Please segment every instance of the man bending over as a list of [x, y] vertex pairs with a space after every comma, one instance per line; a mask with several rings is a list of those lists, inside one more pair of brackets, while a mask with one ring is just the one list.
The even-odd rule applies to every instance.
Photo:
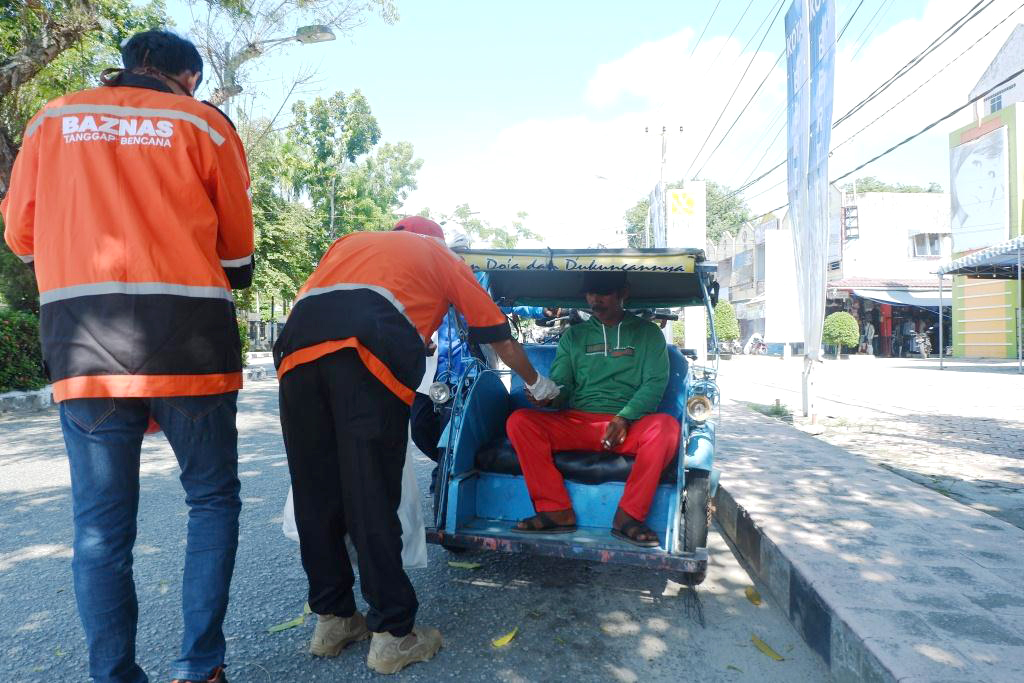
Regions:
[[589, 321], [570, 327], [561, 337], [549, 377], [562, 388], [556, 399], [533, 403], [539, 407], [554, 405], [558, 412], [524, 409], [515, 411], [507, 420], [507, 433], [515, 449], [537, 514], [517, 523], [514, 530], [525, 533], [575, 532], [577, 520], [561, 474], [552, 461], [554, 452], [579, 450], [590, 451], [605, 450], [636, 459], [612, 523], [612, 535], [641, 547], [658, 547], [659, 537], [644, 523], [662, 472], [676, 454], [681, 426], [671, 415], [655, 412], [665, 391], [670, 373], [665, 340], [657, 326], [625, 312], [623, 305], [629, 293], [624, 272], [594, 272], [585, 274], [584, 291], [593, 315]]

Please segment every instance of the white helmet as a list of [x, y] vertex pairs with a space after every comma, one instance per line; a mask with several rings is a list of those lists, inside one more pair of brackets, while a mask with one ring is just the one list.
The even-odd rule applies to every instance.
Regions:
[[469, 249], [472, 245], [470, 238], [465, 233], [459, 232], [455, 232], [452, 237], [448, 241], [448, 247], [451, 249]]

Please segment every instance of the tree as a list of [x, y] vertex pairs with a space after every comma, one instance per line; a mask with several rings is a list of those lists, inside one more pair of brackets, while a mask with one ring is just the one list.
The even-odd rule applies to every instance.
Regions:
[[221, 0], [217, 3], [206, 0], [187, 0], [193, 12], [192, 36], [212, 72], [210, 101], [219, 105], [242, 92], [249, 71], [270, 51], [292, 41], [286, 39], [291, 28], [308, 24], [329, 26], [336, 35], [346, 36], [364, 23], [368, 14], [376, 13], [387, 23], [398, 21], [398, 12], [394, 0]]
[[859, 328], [856, 319], [849, 313], [842, 311], [837, 311], [826, 317], [824, 322], [822, 338], [825, 343], [836, 346], [836, 358], [838, 358], [842, 347], [856, 347], [859, 341]]
[[739, 338], [740, 332], [734, 309], [730, 302], [725, 300], [719, 300], [714, 309], [714, 327], [716, 335], [718, 341], [732, 341]]
[[[49, 0], [45, 3], [32, 0], [16, 0], [0, 5], [0, 197], [5, 196], [9, 187], [10, 175], [25, 126], [31, 117], [48, 101], [66, 93], [98, 85], [98, 76], [104, 68], [120, 65], [119, 44], [137, 31], [165, 24], [167, 20], [160, 1], [138, 6], [129, 0]], [[2, 244], [0, 248], [0, 294], [10, 306], [28, 311], [38, 311], [38, 297], [33, 273]]]
[[[475, 217], [476, 213], [471, 210], [469, 204], [460, 204], [451, 215], [442, 215], [439, 222], [443, 225], [453, 223], [460, 226], [468, 237], [476, 241], [485, 242], [494, 248], [503, 249], [514, 249], [520, 240], [528, 239], [539, 240], [542, 237], [525, 226], [528, 214], [521, 211], [517, 213], [517, 219], [508, 226], [494, 226], [485, 220]], [[429, 209], [427, 215], [429, 217]]]
[[[732, 190], [727, 186], [711, 181], [706, 181], [707, 203], [706, 225], [708, 242], [717, 242], [723, 232], [729, 230], [735, 234], [743, 223], [750, 220], [752, 214], [740, 194], [732, 195]], [[624, 218], [629, 247], [642, 248], [646, 242], [645, 233], [650, 200], [646, 197], [641, 199], [625, 213]], [[666, 189], [678, 189], [684, 187], [684, 180], [667, 184]]]
[[906, 185], [901, 183], [893, 184], [888, 183], [871, 176], [859, 179], [843, 186], [843, 190], [847, 192], [851, 192], [856, 188], [856, 193], [883, 192], [908, 193], [940, 193], [944, 191], [940, 183], [932, 182], [926, 187], [915, 185]]

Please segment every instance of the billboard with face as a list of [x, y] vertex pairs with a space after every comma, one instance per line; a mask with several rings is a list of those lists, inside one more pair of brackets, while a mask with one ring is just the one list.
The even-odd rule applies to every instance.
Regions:
[[951, 200], [951, 226], [954, 254], [987, 247], [1009, 239], [1009, 192], [1008, 135], [1006, 125], [996, 130], [953, 148], [950, 156]]

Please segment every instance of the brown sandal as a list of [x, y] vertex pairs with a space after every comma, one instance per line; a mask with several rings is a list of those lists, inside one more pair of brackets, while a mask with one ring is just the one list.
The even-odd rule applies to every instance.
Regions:
[[539, 512], [535, 515], [518, 521], [512, 530], [518, 533], [548, 534], [555, 533], [572, 533], [577, 531], [577, 524], [560, 524], [552, 518], [545, 512]]
[[611, 528], [611, 534], [615, 537], [640, 547], [651, 548], [657, 547], [661, 544], [656, 534], [648, 527], [644, 524], [630, 518], [621, 528]]

